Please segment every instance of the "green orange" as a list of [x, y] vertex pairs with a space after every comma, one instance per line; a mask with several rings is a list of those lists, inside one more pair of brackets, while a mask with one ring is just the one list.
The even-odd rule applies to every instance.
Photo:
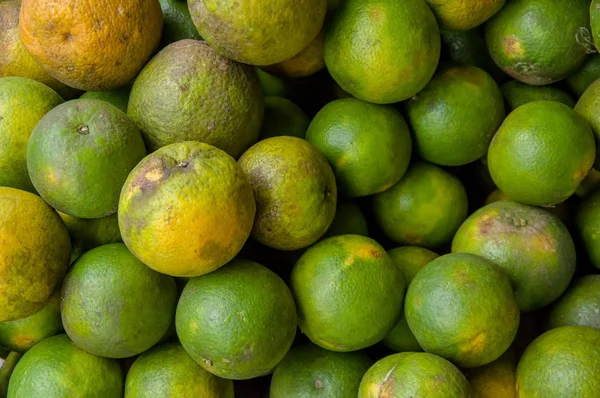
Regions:
[[519, 398], [535, 398], [539, 397], [550, 398], [568, 397], [595, 398], [600, 390], [600, 330], [582, 326], [565, 326], [546, 332], [531, 343], [521, 358], [517, 370], [517, 392]]
[[306, 139], [321, 151], [332, 166], [340, 192], [343, 196], [352, 197], [366, 196], [384, 191], [399, 181], [407, 170], [411, 156], [411, 139], [408, 126], [400, 113], [392, 107], [367, 103], [354, 98], [333, 100], [323, 107], [313, 119], [306, 134]]
[[[592, 129], [597, 147], [600, 140], [600, 116], [597, 115], [600, 110], [600, 80], [595, 80], [583, 93], [575, 106], [575, 111], [588, 122]], [[597, 150], [595, 166], [600, 166], [599, 155]]]
[[42, 309], [31, 316], [13, 321], [0, 323], [0, 346], [5, 347], [12, 351], [21, 352], [25, 352], [41, 341], [49, 337], [57, 334], [63, 332], [63, 328], [60, 311], [60, 289], [57, 289]]
[[264, 98], [265, 110], [263, 122], [259, 139], [264, 139], [277, 136], [294, 136], [303, 139], [310, 124], [310, 119], [303, 110], [287, 98], [273, 96]]
[[535, 85], [545, 85], [561, 80], [577, 69], [585, 60], [587, 54], [594, 52], [590, 33], [589, 12], [590, 3], [586, 0], [553, 0], [517, 0], [508, 2], [486, 25], [486, 39], [489, 51], [495, 62], [510, 76], [524, 83]]
[[292, 348], [281, 362], [275, 369], [270, 383], [270, 398], [280, 398], [299, 397], [308, 398], [325, 397], [356, 398], [362, 377], [373, 363], [363, 352], [344, 353], [332, 352], [311, 344], [304, 344]]
[[577, 97], [580, 97], [591, 84], [600, 77], [600, 55], [596, 54], [590, 54], [587, 58], [583, 65], [568, 77], [565, 80], [570, 89], [574, 92]]
[[457, 232], [452, 243], [452, 252], [459, 252], [475, 254], [491, 260], [507, 274], [511, 281], [521, 310], [528, 311], [540, 309], [558, 298], [567, 288], [575, 271], [576, 261], [575, 246], [567, 228], [558, 218], [547, 211], [508, 200], [504, 200], [487, 205], [473, 213], [462, 225]]
[[375, 218], [387, 236], [396, 242], [405, 245], [417, 245], [429, 248], [438, 247], [450, 241], [458, 228], [467, 216], [468, 202], [466, 191], [459, 179], [437, 166], [423, 161], [419, 161], [410, 166], [406, 174], [396, 185], [385, 191], [374, 196], [373, 201]]
[[129, 370], [125, 382], [125, 398], [176, 397], [230, 398], [234, 398], [233, 381], [219, 378], [206, 371], [192, 360], [179, 343], [173, 342], [157, 346], [146, 352], [137, 358]]
[[393, 0], [345, 0], [342, 6], [336, 10], [327, 24], [325, 34], [324, 58], [328, 71], [343, 90], [364, 101], [381, 104], [400, 102], [411, 97], [423, 89], [433, 75], [439, 60], [441, 43], [438, 26], [433, 13], [424, 0], [410, 0], [400, 3]]
[[62, 334], [47, 339], [37, 344], [22, 357], [15, 368], [10, 381], [8, 391], [8, 398], [32, 397], [59, 398], [68, 396], [89, 397], [118, 398], [123, 396], [123, 378], [118, 362], [111, 359], [99, 357], [82, 350], [73, 344], [66, 335]]
[[427, 0], [427, 2], [432, 9], [436, 17], [441, 29], [457, 31], [468, 30], [480, 25], [486, 21], [503, 7], [505, 0], [486, 0], [473, 2], [469, 0]]
[[74, 217], [58, 212], [69, 232], [71, 239], [72, 246], [77, 247], [84, 252], [99, 246], [107, 244], [120, 242], [121, 238], [118, 223], [118, 216], [116, 213], [107, 217], [92, 219], [82, 219]]
[[491, 142], [488, 154], [488, 165], [493, 180], [500, 189], [516, 201], [526, 204], [544, 206], [562, 202], [572, 195], [591, 168], [596, 156], [596, 152], [592, 130], [586, 121], [568, 106], [554, 101], [537, 101], [521, 106], [508, 115]]
[[28, 141], [32, 131], [41, 118], [52, 109], [63, 102], [62, 98], [50, 88], [36, 81], [20, 77], [2, 77], [0, 81], [0, 114], [2, 118], [0, 122], [0, 145], [3, 149], [0, 155], [0, 186], [5, 186], [35, 192], [27, 171], [27, 163], [26, 158]]
[[465, 374], [471, 386], [472, 394], [472, 398], [517, 398], [516, 383], [516, 378], [517, 358], [514, 352], [510, 349], [498, 359], [486, 365], [475, 368], [467, 369]]
[[130, 84], [119, 89], [111, 91], [89, 91], [84, 93], [79, 97], [82, 99], [92, 99], [101, 100], [107, 102], [116, 107], [122, 111], [126, 113], [127, 111], [128, 104], [131, 88]]
[[304, 49], [294, 56], [281, 62], [271, 65], [265, 67], [266, 70], [274, 75], [293, 79], [305, 77], [312, 75], [323, 69], [325, 66], [323, 51], [324, 45], [324, 34], [323, 29]]
[[367, 372], [363, 378], [358, 395], [359, 398], [404, 398], [417, 397], [440, 398], [466, 398], [471, 397], [471, 390], [468, 382], [463, 374], [451, 363], [444, 359], [432, 354], [407, 352], [390, 355], [376, 362]]
[[119, 224], [123, 240], [133, 254], [149, 267], [172, 276], [195, 276], [210, 272], [230, 261], [239, 252], [250, 233], [254, 219], [256, 207], [250, 182], [234, 159], [218, 148], [204, 143], [190, 141], [168, 145], [147, 156], [135, 167], [124, 184], [119, 203]]
[[522, 105], [530, 102], [547, 100], [548, 101], [556, 101], [574, 108], [575, 103], [570, 94], [558, 87], [550, 85], [548, 86], [535, 86], [526, 84], [516, 80], [511, 80], [500, 87], [505, 100], [508, 105], [508, 110], [511, 111]]
[[579, 206], [576, 215], [576, 223], [577, 229], [582, 240], [589, 259], [594, 267], [600, 268], [600, 238], [597, 225], [600, 220], [600, 191], [596, 189], [593, 193], [589, 194]]
[[169, 44], [180, 40], [189, 39], [201, 40], [201, 37], [194, 24], [191, 17], [186, 0], [160, 0], [163, 19], [163, 29], [160, 47], [164, 47]]
[[300, 330], [314, 343], [325, 349], [342, 352], [360, 350], [381, 341], [395, 325], [401, 313], [406, 283], [400, 270], [381, 246], [372, 239], [357, 235], [342, 235], [323, 240], [306, 250], [293, 269], [291, 277], [291, 287], [297, 304]]
[[67, 230], [57, 213], [38, 196], [12, 188], [0, 187], [0, 322], [12, 321], [30, 316], [42, 309], [61, 281], [68, 266], [71, 248]]
[[5, 397], [7, 396], [8, 387], [10, 378], [15, 367], [18, 362], [23, 354], [16, 352], [11, 352], [6, 355], [0, 356], [0, 396]]
[[61, 311], [63, 324], [66, 332], [76, 345], [95, 355], [112, 358], [125, 358], [142, 353], [158, 342], [166, 334], [173, 319], [177, 298], [177, 289], [173, 279], [150, 269], [132, 255], [123, 244], [117, 243], [98, 247], [83, 254], [70, 269], [63, 282]]
[[337, 196], [336, 181], [332, 170], [324, 156], [312, 145], [306, 141], [297, 137], [279, 136], [260, 141], [245, 152], [239, 160], [239, 164], [250, 180], [256, 201], [256, 217], [251, 235], [255, 239], [266, 246], [281, 250], [294, 250], [306, 247], [317, 241], [328, 229], [335, 215]]
[[424, 267], [415, 277], [409, 286], [405, 301], [405, 315], [409, 326], [420, 345], [426, 351], [443, 357], [462, 367], [467, 368], [481, 366], [496, 360], [508, 349], [516, 335], [519, 323], [519, 308], [508, 277], [491, 261], [475, 255], [463, 253], [457, 254], [453, 253], [437, 258]]
[[364, 214], [359, 206], [355, 202], [349, 201], [342, 201], [337, 203], [335, 216], [329, 228], [323, 237], [328, 237], [346, 234], [352, 234], [365, 236], [369, 236], [367, 221]]
[[183, 290], [177, 307], [176, 322], [177, 335], [187, 353], [201, 366], [212, 374], [229, 379], [249, 379], [270, 373], [283, 358], [291, 346], [297, 329], [297, 313], [291, 293], [282, 279], [264, 266], [248, 260], [235, 260], [224, 267], [212, 273], [191, 279]]
[[504, 118], [505, 112], [502, 94], [493, 78], [483, 70], [469, 65], [451, 66], [440, 69], [424, 89], [406, 102], [407, 117], [415, 138], [415, 147], [418, 154], [424, 159], [437, 164], [448, 166], [458, 166], [472, 162], [482, 157], [485, 153], [494, 133]]
[[140, 128], [150, 151], [169, 144], [190, 140], [199, 141], [216, 146], [236, 158], [257, 139], [263, 118], [264, 106], [257, 76], [253, 68], [222, 57], [204, 42], [195, 40], [181, 40], [166, 47], [150, 60], [135, 80], [129, 99], [128, 114]]
[[563, 326], [587, 326], [600, 329], [600, 275], [586, 275], [575, 282], [559, 300], [555, 304], [549, 312], [548, 324], [549, 328], [555, 328]]
[[58, 210], [77, 218], [98, 218], [110, 215], [117, 211], [120, 191], [129, 173], [147, 153], [139, 130], [126, 114], [112, 105], [100, 100], [80, 99], [67, 102], [58, 106], [44, 116], [32, 131], [27, 148], [27, 166], [32, 182], [45, 201]]

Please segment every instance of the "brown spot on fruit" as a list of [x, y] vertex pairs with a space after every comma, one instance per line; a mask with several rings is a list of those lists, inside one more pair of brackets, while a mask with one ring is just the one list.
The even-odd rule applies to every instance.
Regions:
[[523, 49], [520, 40], [514, 35], [509, 36], [505, 36], [502, 41], [502, 46], [506, 55], [509, 57], [518, 57], [523, 55]]

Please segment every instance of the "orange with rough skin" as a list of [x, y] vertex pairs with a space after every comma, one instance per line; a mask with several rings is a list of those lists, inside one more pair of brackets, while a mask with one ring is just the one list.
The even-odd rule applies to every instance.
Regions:
[[23, 0], [21, 5], [20, 24], [20, 36], [24, 45], [38, 63], [42, 65], [53, 77], [70, 86], [89, 91], [104, 91], [114, 89], [124, 85], [135, 77], [157, 47], [161, 38], [162, 22], [161, 6], [158, 0], [105, 0], [98, 2], [71, 0]]

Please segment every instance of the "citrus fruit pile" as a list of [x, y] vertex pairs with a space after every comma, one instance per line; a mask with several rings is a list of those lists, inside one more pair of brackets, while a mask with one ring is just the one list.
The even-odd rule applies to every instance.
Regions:
[[600, 146], [600, 0], [0, 0], [0, 398], [167, 398], [600, 398]]

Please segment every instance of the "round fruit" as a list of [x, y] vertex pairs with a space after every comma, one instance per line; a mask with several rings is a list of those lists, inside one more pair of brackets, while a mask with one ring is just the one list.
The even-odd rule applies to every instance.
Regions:
[[546, 206], [562, 202], [572, 195], [577, 187], [592, 167], [596, 154], [594, 136], [590, 127], [574, 110], [563, 104], [553, 101], [537, 101], [521, 106], [508, 115], [491, 142], [488, 154], [488, 164], [491, 175], [497, 186], [510, 197], [519, 202], [532, 205]]
[[0, 3], [0, 21], [2, 21], [2, 29], [0, 29], [0, 77], [13, 76], [19, 76], [32, 79], [42, 83], [55, 90], [62, 96], [66, 98], [74, 95], [77, 91], [60, 82], [50, 75], [42, 66], [37, 63], [23, 45], [19, 37], [19, 17], [21, 0], [5, 0]]
[[409, 286], [406, 297], [405, 314], [409, 327], [424, 350], [443, 357], [462, 367], [467, 368], [481, 366], [496, 360], [507, 350], [515, 337], [519, 323], [519, 308], [508, 277], [492, 262], [476, 255], [462, 253], [446, 255], [433, 260], [418, 273]]
[[381, 341], [397, 322], [402, 310], [405, 288], [405, 284], [401, 272], [381, 246], [372, 239], [357, 235], [344, 235], [326, 239], [310, 247], [297, 262], [291, 274], [291, 287], [297, 304], [300, 330], [314, 343], [328, 350], [342, 352], [363, 349]]
[[423, 89], [433, 75], [438, 64], [441, 42], [438, 28], [434, 15], [424, 0], [408, 0], [400, 3], [394, 0], [344, 0], [344, 6], [336, 11], [328, 22], [325, 34], [324, 55], [326, 65], [330, 74], [343, 89], [359, 99], [373, 103], [386, 104], [399, 102], [411, 97]]
[[589, 258], [595, 267], [600, 269], [600, 236], [598, 233], [598, 222], [600, 222], [600, 190], [597, 190], [589, 195], [579, 206], [576, 216], [576, 224], [580, 235]]
[[128, 114], [139, 126], [151, 151], [169, 144], [190, 140], [201, 141], [219, 148], [236, 158], [257, 139], [263, 118], [264, 106], [257, 77], [252, 68], [222, 57], [204, 42], [193, 40], [182, 40], [168, 46], [158, 53], [144, 68], [134, 83], [130, 96]]
[[62, 279], [69, 263], [70, 253], [70, 245], [68, 232], [57, 213], [40, 198], [33, 194], [8, 187], [0, 187], [0, 322], [12, 321], [30, 316], [42, 309]]
[[293, 341], [297, 326], [296, 310], [292, 296], [287, 286], [276, 274], [259, 264], [245, 260], [236, 260], [215, 272], [191, 279], [184, 289], [178, 304], [176, 318], [177, 335], [188, 354], [201, 366], [212, 374], [229, 379], [248, 379], [267, 374], [278, 364], [288, 351]]
[[533, 398], [537, 397], [552, 398], [564, 397], [595, 398], [600, 390], [600, 331], [584, 326], [565, 326], [546, 332], [531, 343], [521, 358], [517, 370], [517, 390], [519, 398]]
[[489, 51], [496, 64], [512, 77], [524, 83], [535, 85], [543, 85], [553, 83], [566, 77], [580, 66], [588, 53], [594, 52], [589, 29], [589, 0], [558, 0], [551, 2], [544, 0], [514, 0], [507, 3], [486, 25], [486, 39]]
[[354, 98], [333, 100], [320, 110], [312, 121], [305, 138], [323, 153], [333, 168], [341, 194], [350, 197], [368, 196], [386, 190], [399, 181], [407, 170], [411, 156], [411, 139], [408, 127], [401, 114], [392, 107], [367, 103]]
[[63, 324], [66, 332], [76, 345], [95, 355], [112, 358], [125, 358], [144, 352], [158, 342], [167, 332], [172, 321], [177, 300], [177, 290], [174, 280], [170, 277], [151, 270], [133, 256], [123, 244], [117, 243], [99, 247], [84, 253], [70, 269], [63, 283], [62, 304], [61, 308]]
[[17, 364], [11, 377], [8, 392], [8, 398], [35, 397], [53, 398], [72, 397], [90, 397], [117, 398], [122, 397], [123, 385], [122, 375], [118, 362], [113, 360], [96, 356], [80, 349], [73, 344], [65, 334], [51, 337], [37, 344], [23, 356]]
[[486, 21], [502, 8], [506, 0], [487, 0], [483, 1], [463, 0], [426, 0], [436, 17], [441, 29], [456, 31], [461, 31], [468, 30], [480, 25]]
[[[388, 251], [388, 253], [396, 265], [403, 273], [406, 282], [408, 286], [418, 272], [427, 264], [439, 256], [435, 253], [427, 249], [415, 246], [405, 246], [396, 248]], [[394, 328], [388, 334], [383, 341], [384, 345], [397, 352], [414, 351], [422, 351], [422, 349], [409, 327], [404, 314], [403, 310], [401, 317]]]
[[80, 219], [58, 212], [67, 228], [71, 239], [72, 247], [80, 247], [83, 252], [87, 251], [96, 247], [112, 243], [122, 242], [118, 224], [118, 216], [116, 213], [107, 217], [92, 219]]
[[549, 320], [548, 324], [549, 328], [557, 328], [563, 326], [586, 326], [600, 329], [600, 275], [587, 275], [575, 282], [565, 294], [558, 300], [549, 313]]
[[147, 153], [139, 130], [126, 114], [106, 102], [98, 100], [78, 99], [59, 105], [44, 116], [32, 131], [27, 148], [27, 167], [33, 184], [44, 200], [57, 210], [78, 218], [98, 218], [110, 215], [117, 211], [120, 191], [129, 173]]
[[466, 164], [481, 158], [486, 152], [493, 135], [505, 116], [504, 104], [501, 92], [493, 78], [481, 69], [469, 65], [464, 66], [450, 66], [439, 71], [424, 89], [408, 101], [406, 107], [408, 120], [414, 133], [416, 149], [420, 156], [429, 161], [440, 165], [455, 166]]
[[231, 3], [215, 1], [189, 0], [189, 8], [193, 21], [202, 37], [222, 54], [228, 58], [251, 65], [270, 65], [289, 59], [304, 49], [317, 35], [322, 27], [327, 6], [326, 0], [304, 0], [300, 1], [282, 0], [267, 0], [259, 2], [246, 1]]
[[275, 75], [290, 78], [299, 78], [309, 76], [319, 71], [325, 67], [323, 51], [324, 43], [324, 33], [322, 30], [305, 48], [296, 55], [291, 58], [281, 62], [265, 67], [267, 71]]
[[252, 237], [264, 245], [281, 250], [294, 250], [306, 247], [317, 241], [328, 229], [335, 215], [337, 196], [336, 181], [332, 170], [325, 158], [316, 148], [302, 139], [296, 137], [280, 136], [261, 141], [246, 151], [240, 159], [239, 164], [250, 180], [256, 201], [256, 217], [252, 231]]
[[580, 97], [591, 84], [600, 77], [600, 55], [596, 54], [590, 54], [582, 66], [565, 80], [570, 89], [575, 93], [577, 97]]
[[42, 309], [31, 316], [13, 321], [0, 323], [0, 346], [8, 348], [12, 351], [21, 352], [25, 352], [41, 341], [49, 337], [57, 334], [63, 332], [63, 326], [61, 321], [60, 306], [60, 289], [57, 290]]
[[0, 357], [0, 396], [5, 397], [7, 396], [9, 381], [13, 371], [23, 354], [15, 352], [11, 352], [5, 356], [4, 355]]
[[574, 108], [575, 103], [571, 96], [565, 91], [555, 86], [534, 86], [526, 84], [516, 80], [511, 80], [500, 87], [505, 100], [508, 105], [508, 110], [511, 111], [524, 104], [537, 101], [543, 101], [543, 100], [559, 102]]
[[468, 369], [465, 374], [471, 386], [472, 394], [473, 398], [517, 398], [516, 383], [516, 375], [517, 359], [513, 351], [509, 350], [497, 360], [486, 365], [480, 367]]
[[214, 398], [234, 398], [233, 381], [219, 378], [206, 371], [192, 360], [179, 343], [166, 343], [150, 350], [138, 357], [128, 371], [125, 384], [125, 398], [166, 397], [191, 397]]
[[163, 29], [160, 47], [164, 47], [169, 44], [180, 40], [189, 39], [200, 40], [202, 39], [193, 22], [190, 14], [186, 0], [159, 0], [161, 5], [163, 20]]
[[289, 83], [285, 80], [281, 78], [272, 75], [266, 72], [260, 68], [255, 68], [258, 77], [261, 90], [262, 94], [266, 97], [271, 96], [286, 97], [286, 98], [290, 96], [291, 88]]
[[306, 113], [294, 103], [288, 99], [280, 97], [264, 97], [264, 103], [265, 107], [263, 124], [260, 133], [260, 140], [278, 136], [294, 136], [303, 139], [310, 124], [310, 120]]
[[398, 398], [427, 397], [432, 398], [466, 398], [471, 397], [470, 386], [464, 375], [452, 364], [443, 358], [427, 353], [400, 353], [388, 356], [375, 363], [364, 376], [360, 385], [358, 398], [381, 398], [385, 397]]
[[[598, 114], [600, 110], [600, 80], [597, 80], [589, 86], [581, 96], [575, 106], [575, 111], [587, 121], [591, 127], [595, 137], [596, 146], [598, 146], [600, 142], [600, 117]], [[600, 151], [597, 151], [595, 165], [596, 167], [600, 166]]]
[[434, 165], [421, 161], [411, 165], [406, 174], [398, 183], [386, 191], [374, 196], [374, 209], [376, 220], [389, 238], [401, 244], [410, 245], [417, 245], [431, 248], [440, 246], [450, 241], [456, 231], [467, 216], [468, 202], [466, 191], [459, 179], [440, 168]]
[[346, 353], [331, 352], [314, 345], [310, 344], [293, 347], [276, 368], [271, 379], [270, 392], [270, 398], [278, 398], [301, 397], [306, 398], [323, 397], [356, 398], [362, 377], [372, 364], [371, 360], [364, 354], [360, 352]]
[[331, 225], [322, 238], [349, 234], [368, 236], [368, 227], [366, 219], [361, 209], [356, 203], [349, 201], [344, 201], [337, 203], [336, 213]]
[[196, 276], [210, 272], [229, 262], [239, 251], [250, 234], [256, 210], [252, 189], [248, 179], [232, 157], [213, 146], [197, 142], [185, 142], [169, 145], [158, 150], [143, 159], [130, 174], [123, 188], [119, 204], [119, 224], [123, 240], [134, 255], [152, 269], [174, 276]]
[[128, 104], [131, 87], [127, 86], [120, 89], [111, 91], [90, 91], [86, 92], [80, 96], [80, 99], [92, 99], [105, 101], [121, 110], [126, 113], [127, 111]]
[[115, 89], [124, 85], [134, 78], [159, 44], [162, 27], [162, 17], [160, 5], [157, 0], [133, 0], [125, 2], [118, 0], [108, 0], [100, 6], [94, 3], [68, 0], [57, 2], [50, 0], [22, 0], [20, 18], [20, 37], [24, 45], [38, 63], [44, 67], [53, 77], [68, 85], [79, 89], [91, 91], [103, 91]]
[[[63, 102], [62, 98], [50, 88], [36, 81], [20, 77], [2, 77], [0, 81], [0, 146], [2, 150], [0, 154], [0, 186], [11, 187], [32, 192], [35, 191], [28, 174], [26, 157], [28, 140], [32, 131], [40, 119], [53, 108]], [[4, 3], [0, 3], [1, 8]]]
[[461, 252], [475, 254], [489, 259], [501, 268], [511, 280], [521, 311], [532, 311], [542, 308], [561, 296], [568, 286], [575, 271], [576, 261], [575, 247], [568, 230], [558, 218], [545, 210], [505, 200], [492, 203], [476, 211], [464, 222], [457, 232], [452, 243], [452, 252]]
[[[589, 6], [591, 33], [593, 41], [595, 48], [590, 49], [588, 52], [593, 54], [600, 46], [600, 1], [596, 0], [592, 0]], [[587, 31], [584, 37], [586, 39], [585, 44], [588, 45], [590, 40], [589, 35], [589, 31]]]

